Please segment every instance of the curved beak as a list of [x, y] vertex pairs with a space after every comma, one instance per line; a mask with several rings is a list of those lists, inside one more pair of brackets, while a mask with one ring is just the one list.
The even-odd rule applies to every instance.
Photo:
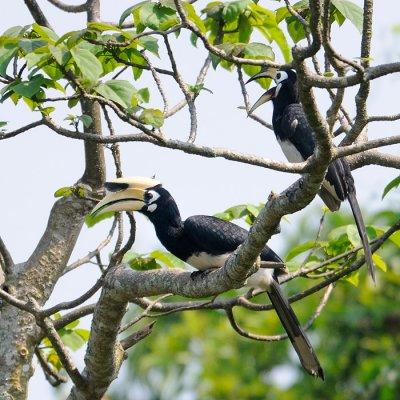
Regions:
[[267, 67], [267, 68], [262, 70], [258, 73], [252, 76], [245, 84], [247, 84], [255, 80], [262, 78], [268, 78], [275, 79], [278, 70], [274, 67]]
[[144, 198], [145, 190], [126, 189], [116, 193], [108, 193], [96, 206], [91, 213], [93, 216], [102, 214], [107, 212], [114, 211], [137, 211], [143, 208], [145, 204]]
[[112, 211], [139, 211], [146, 205], [145, 194], [147, 190], [160, 184], [161, 183], [151, 178], [146, 178], [139, 177], [135, 178], [119, 178], [113, 181], [105, 183], [105, 187], [108, 193], [106, 195], [96, 206], [92, 211], [90, 215], [98, 215]]
[[248, 114], [252, 114], [258, 107], [276, 97], [277, 92], [276, 87], [273, 87], [271, 88], [261, 96], [251, 108], [248, 113]]

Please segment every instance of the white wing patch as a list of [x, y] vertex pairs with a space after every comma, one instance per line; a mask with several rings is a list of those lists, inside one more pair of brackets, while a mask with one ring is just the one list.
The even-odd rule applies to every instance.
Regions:
[[290, 125], [293, 130], [295, 130], [298, 125], [298, 119], [294, 119]]
[[214, 255], [204, 252], [199, 252], [189, 257], [186, 262], [199, 270], [205, 270], [211, 268], [218, 268], [223, 266], [231, 253], [227, 253], [219, 255]]
[[282, 150], [288, 161], [294, 163], [306, 161], [304, 159], [294, 145], [289, 141], [288, 140], [282, 141], [278, 139], [278, 143], [279, 143]]
[[340, 202], [343, 200], [340, 200], [333, 185], [327, 180], [325, 179], [322, 184], [322, 185], [334, 198]]

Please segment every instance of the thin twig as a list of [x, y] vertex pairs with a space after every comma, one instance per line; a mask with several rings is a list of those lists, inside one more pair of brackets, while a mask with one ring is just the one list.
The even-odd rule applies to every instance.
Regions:
[[188, 143], [192, 143], [196, 140], [197, 130], [197, 118], [196, 109], [194, 101], [194, 97], [192, 93], [190, 93], [186, 84], [183, 80], [177, 68], [176, 62], [169, 41], [167, 34], [163, 38], [174, 74], [174, 78], [178, 84], [183, 94], [188, 105], [190, 116], [190, 132], [188, 140], [187, 139]]
[[4, 271], [6, 274], [9, 273], [14, 265], [14, 262], [10, 253], [0, 235], [0, 257], [3, 261], [4, 265]]
[[66, 268], [63, 273], [63, 275], [64, 275], [84, 264], [88, 263], [92, 258], [97, 256], [102, 249], [108, 245], [112, 238], [116, 227], [117, 225], [117, 219], [115, 218], [114, 217], [113, 222], [111, 228], [107, 236], [97, 247], [97, 248], [92, 251], [89, 252], [86, 256], [79, 259], [73, 263], [66, 267]]
[[149, 67], [159, 92], [163, 100], [164, 106], [163, 112], [165, 116], [168, 109], [168, 100], [165, 92], [162, 86], [162, 84], [159, 76], [155, 68], [154, 68], [146, 54], [143, 52], [141, 52], [142, 57], [144, 58], [147, 63]]
[[122, 327], [120, 328], [119, 332], [121, 333], [128, 329], [135, 324], [144, 318], [149, 316], [152, 317], [154, 316], [150, 315], [149, 314], [149, 313], [156, 304], [168, 297], [172, 296], [172, 294], [165, 294], [151, 302], [142, 313], [127, 323]]
[[46, 380], [54, 387], [56, 387], [63, 383], [65, 383], [68, 381], [66, 377], [60, 374], [51, 367], [45, 359], [41, 351], [42, 350], [37, 347], [35, 349], [35, 354], [44, 373]]

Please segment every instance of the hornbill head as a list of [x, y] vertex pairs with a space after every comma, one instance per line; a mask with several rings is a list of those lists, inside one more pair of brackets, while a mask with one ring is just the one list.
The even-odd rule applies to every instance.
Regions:
[[91, 215], [99, 215], [111, 211], [139, 211], [144, 213], [154, 211], [157, 207], [156, 201], [161, 197], [161, 194], [157, 192], [163, 189], [160, 182], [152, 178], [142, 177], [132, 177], [130, 178], [119, 178], [104, 184], [107, 192], [106, 196], [102, 199], [92, 211]]
[[298, 102], [297, 80], [297, 76], [295, 71], [287, 69], [288, 70], [279, 70], [273, 67], [269, 67], [264, 69], [259, 73], [251, 77], [246, 83], [262, 78], [269, 78], [273, 79], [277, 86], [271, 88], [259, 98], [249, 111], [250, 114], [261, 105], [271, 100], [276, 104], [277, 102], [281, 103], [285, 103], [285, 105]]

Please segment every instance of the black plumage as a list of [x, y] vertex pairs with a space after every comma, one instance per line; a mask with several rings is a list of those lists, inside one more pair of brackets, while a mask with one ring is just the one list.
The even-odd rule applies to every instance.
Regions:
[[[191, 216], [184, 221], [182, 221], [179, 210], [173, 198], [167, 190], [160, 186], [152, 189], [161, 195], [154, 203], [158, 206], [155, 210], [151, 211], [145, 208], [140, 211], [147, 216], [154, 225], [157, 236], [166, 249], [182, 260], [187, 262], [191, 256], [198, 254], [204, 253], [214, 256], [219, 256], [231, 253], [236, 250], [239, 245], [243, 243], [246, 238], [248, 233], [244, 228], [232, 223], [212, 216], [202, 215]], [[283, 262], [279, 256], [271, 249], [267, 246], [265, 246], [260, 256], [263, 261]]]
[[[182, 221], [177, 205], [168, 191], [159, 185], [150, 189], [146, 205], [139, 211], [147, 216], [154, 225], [157, 236], [166, 249], [182, 260], [199, 269], [204, 269], [212, 267], [222, 267], [228, 257], [238, 246], [244, 242], [248, 234], [246, 230], [233, 223], [211, 216], [197, 215]], [[259, 274], [263, 277], [262, 281], [267, 285], [259, 287], [265, 289], [305, 369], [312, 375], [324, 378], [323, 371], [316, 355], [291, 306], [280, 288], [276, 275], [269, 270], [263, 269], [248, 279], [258, 280], [254, 276]], [[282, 262], [281, 258], [270, 248], [265, 246], [260, 256], [261, 260], [268, 261]]]
[[[265, 101], [273, 100], [273, 115], [272, 119], [274, 131], [278, 141], [288, 161], [293, 162], [299, 162], [307, 160], [314, 153], [316, 146], [315, 134], [309, 124], [305, 113], [299, 99], [296, 74], [293, 70], [277, 71], [272, 74], [267, 71], [255, 75], [249, 81], [266, 76], [273, 77], [277, 85], [260, 98], [252, 108], [251, 112]], [[362, 241], [366, 260], [371, 277], [375, 282], [375, 273], [372, 260], [372, 255], [363, 219], [356, 196], [356, 191], [353, 178], [348, 163], [343, 159], [337, 159], [330, 164], [327, 170], [325, 178], [319, 191], [319, 195], [330, 210], [335, 211], [339, 209], [341, 202], [347, 199], [351, 207], [359, 234]]]

